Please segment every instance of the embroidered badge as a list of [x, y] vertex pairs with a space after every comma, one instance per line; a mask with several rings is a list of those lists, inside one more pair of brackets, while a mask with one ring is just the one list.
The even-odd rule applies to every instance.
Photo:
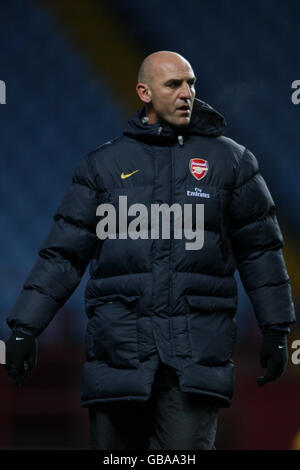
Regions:
[[191, 173], [198, 181], [205, 177], [208, 171], [208, 163], [206, 160], [198, 158], [192, 158], [194, 159], [190, 159], [189, 168]]

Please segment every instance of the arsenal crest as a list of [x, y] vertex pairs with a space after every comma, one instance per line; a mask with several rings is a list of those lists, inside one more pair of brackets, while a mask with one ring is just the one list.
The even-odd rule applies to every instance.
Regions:
[[190, 159], [189, 168], [191, 173], [198, 181], [205, 177], [208, 171], [208, 163], [206, 160], [198, 158], [192, 158], [194, 159]]

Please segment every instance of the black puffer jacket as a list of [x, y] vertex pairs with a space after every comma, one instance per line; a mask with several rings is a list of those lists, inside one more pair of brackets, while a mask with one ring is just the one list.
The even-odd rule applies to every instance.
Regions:
[[[86, 304], [88, 319], [86, 338], [86, 362], [83, 372], [82, 407], [99, 401], [148, 400], [159, 359], [177, 369], [181, 391], [217, 397], [220, 406], [229, 407], [234, 387], [234, 366], [231, 358], [235, 344], [236, 330], [234, 317], [237, 303], [237, 288], [233, 273], [238, 267], [241, 278], [253, 304], [258, 323], [261, 328], [295, 321], [289, 278], [281, 252], [282, 238], [275, 214], [274, 203], [259, 170], [257, 161], [251, 152], [231, 139], [221, 135], [225, 127], [224, 118], [206, 103], [196, 99], [190, 125], [178, 131], [160, 124], [148, 125], [144, 122], [144, 108], [139, 109], [122, 136], [101, 146], [79, 162], [74, 173], [72, 183], [54, 216], [55, 224], [40, 249], [38, 258], [8, 319], [10, 328], [22, 328], [38, 336], [78, 285], [89, 262], [91, 277], [86, 286]], [[119, 238], [118, 225], [116, 239], [99, 240], [95, 232], [100, 218], [96, 214], [97, 206], [104, 203], [114, 204], [118, 213], [120, 195], [127, 196], [127, 205], [142, 203], [150, 210], [150, 204], [204, 204], [204, 247], [197, 250], [185, 250], [186, 239], [164, 238], [153, 239], [147, 229], [148, 239]], [[121, 173], [132, 176], [121, 179]], [[130, 216], [128, 223], [136, 217]]]

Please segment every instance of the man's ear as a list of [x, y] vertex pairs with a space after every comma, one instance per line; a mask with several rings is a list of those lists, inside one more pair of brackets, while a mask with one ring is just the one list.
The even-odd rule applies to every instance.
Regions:
[[136, 91], [141, 101], [145, 103], [150, 103], [152, 99], [152, 94], [150, 89], [148, 85], [144, 83], [140, 82], [136, 85]]

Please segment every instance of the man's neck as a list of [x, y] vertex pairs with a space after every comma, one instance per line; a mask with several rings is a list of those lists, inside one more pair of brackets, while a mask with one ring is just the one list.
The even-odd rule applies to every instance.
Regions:
[[145, 114], [148, 118], [148, 122], [147, 124], [149, 125], [157, 123], [158, 121], [155, 111], [152, 109], [148, 109], [146, 108]]

